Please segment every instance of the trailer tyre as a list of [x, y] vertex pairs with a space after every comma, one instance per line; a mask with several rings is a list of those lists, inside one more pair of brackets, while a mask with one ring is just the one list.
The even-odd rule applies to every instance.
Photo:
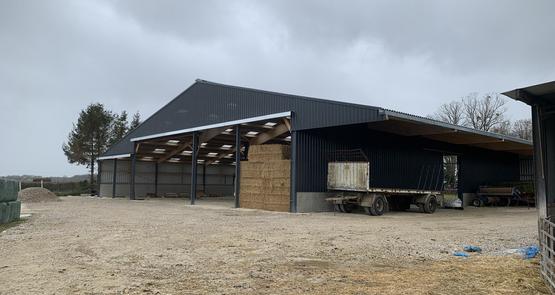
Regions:
[[341, 212], [347, 213], [351, 213], [353, 211], [354, 207], [354, 205], [350, 204], [339, 204]]
[[483, 204], [482, 200], [481, 200], [477, 198], [472, 201], [473, 206], [478, 207], [484, 206], [483, 205]]
[[342, 208], [341, 204], [334, 204], [334, 210], [337, 212], [343, 212], [342, 209]]
[[376, 196], [373, 201], [372, 205], [369, 207], [364, 207], [366, 213], [373, 216], [380, 216], [384, 214], [387, 210], [387, 201], [385, 197], [381, 196]]
[[427, 197], [422, 207], [424, 213], [431, 214], [435, 212], [438, 206], [437, 197], [432, 195]]

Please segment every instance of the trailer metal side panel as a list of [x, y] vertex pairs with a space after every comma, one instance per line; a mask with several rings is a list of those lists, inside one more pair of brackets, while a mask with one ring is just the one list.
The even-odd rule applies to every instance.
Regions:
[[369, 178], [370, 164], [367, 162], [330, 162], [328, 165], [328, 176], [327, 185], [328, 189], [333, 190], [356, 191], [369, 191]]

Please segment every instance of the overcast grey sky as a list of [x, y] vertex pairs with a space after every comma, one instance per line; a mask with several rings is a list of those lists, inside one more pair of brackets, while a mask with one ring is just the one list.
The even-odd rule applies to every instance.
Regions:
[[[61, 147], [80, 110], [92, 102], [101, 102], [114, 111], [140, 112], [146, 118], [199, 78], [223, 83], [380, 106], [421, 115], [431, 114], [441, 103], [462, 97], [471, 92], [498, 92], [555, 79], [555, 1], [449, 1], [445, 0], [429, 1], [185, 1], [54, 1], [0, 0], [0, 125], [2, 129], [0, 143], [0, 175], [17, 174], [34, 174], [56, 176], [86, 173], [86, 167], [68, 164]], [[522, 104], [510, 102], [509, 107], [512, 120], [528, 116], [528, 109]]]

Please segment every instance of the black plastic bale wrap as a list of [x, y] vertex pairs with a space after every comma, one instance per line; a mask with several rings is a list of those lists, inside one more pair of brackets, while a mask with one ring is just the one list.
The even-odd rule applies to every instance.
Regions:
[[8, 203], [6, 203], [2, 202], [1, 204], [0, 202], [0, 224], [4, 224], [10, 222], [10, 210]]
[[15, 181], [6, 180], [0, 179], [0, 202], [5, 202], [16, 201], [18, 196], [18, 183]]
[[9, 202], [8, 205], [10, 213], [10, 222], [13, 221], [19, 220], [20, 219], [21, 209], [21, 202], [17, 200], [15, 201]]
[[0, 179], [0, 224], [7, 223], [20, 219], [21, 206], [21, 202], [17, 200], [18, 196], [18, 182], [14, 181]]

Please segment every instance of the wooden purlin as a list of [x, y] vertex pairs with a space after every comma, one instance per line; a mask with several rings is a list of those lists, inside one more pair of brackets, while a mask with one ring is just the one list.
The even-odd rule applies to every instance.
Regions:
[[[206, 142], [220, 134], [228, 128], [229, 127], [220, 127], [222, 128], [211, 129], [204, 132], [200, 135], [199, 140], [199, 145], [205, 142]], [[185, 149], [192, 144], [192, 139], [188, 140], [188, 141], [181, 144], [175, 149], [163, 157], [162, 156], [158, 162], [162, 162], [166, 161], [177, 154], [181, 153]]]
[[290, 126], [289, 120], [285, 118], [282, 123], [275, 126], [270, 130], [264, 133], [259, 134], [258, 136], [250, 140], [249, 143], [252, 145], [259, 145], [269, 141], [285, 133], [290, 131]]

